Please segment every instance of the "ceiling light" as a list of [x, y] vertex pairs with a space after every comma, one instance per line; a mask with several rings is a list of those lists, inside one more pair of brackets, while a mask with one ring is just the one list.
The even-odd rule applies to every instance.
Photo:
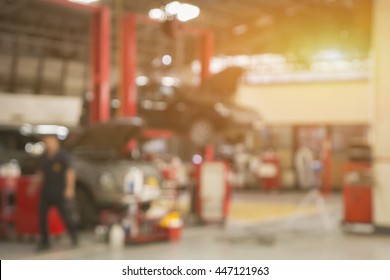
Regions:
[[119, 99], [112, 99], [111, 102], [111, 107], [115, 109], [116, 109], [120, 108], [121, 102]]
[[139, 76], [137, 77], [136, 78], [136, 85], [139, 86], [144, 86], [148, 84], [149, 82], [149, 78], [145, 76]]
[[156, 8], [155, 9], [151, 9], [149, 12], [149, 17], [152, 19], [156, 20], [161, 21], [165, 20], [166, 16], [165, 12], [163, 10]]
[[161, 84], [164, 86], [170, 87], [173, 86], [178, 85], [178, 79], [173, 77], [166, 76], [161, 79]]
[[200, 11], [199, 7], [189, 4], [184, 3], [180, 5], [180, 9], [177, 15], [177, 19], [182, 22], [185, 22], [193, 19], [198, 17], [200, 13]]
[[341, 51], [337, 50], [325, 50], [327, 51], [323, 51], [317, 54], [314, 58], [319, 60], [323, 60], [332, 61], [341, 60], [345, 58], [344, 54]]
[[162, 62], [163, 64], [169, 66], [167, 65], [171, 65], [172, 61], [172, 57], [169, 55], [164, 55], [162, 58]]
[[181, 4], [181, 3], [177, 1], [173, 1], [173, 2], [167, 4], [165, 8], [166, 12], [171, 15], [176, 15], [180, 12]]
[[195, 18], [199, 16], [200, 12], [200, 8], [197, 6], [185, 3], [181, 3], [178, 1], [174, 1], [169, 3], [164, 7], [151, 9], [149, 12], [149, 17], [152, 19], [160, 21], [164, 21], [168, 18], [174, 16], [181, 22], [185, 22]]

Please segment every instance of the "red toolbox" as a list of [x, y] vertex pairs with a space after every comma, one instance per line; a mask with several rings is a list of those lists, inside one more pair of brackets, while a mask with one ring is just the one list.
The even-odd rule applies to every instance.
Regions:
[[[27, 191], [32, 179], [33, 178], [25, 176], [27, 177], [20, 177], [16, 197], [16, 211], [15, 224], [17, 234], [39, 235], [39, 214], [38, 212], [40, 191], [33, 194], [33, 196], [29, 196]], [[48, 215], [49, 233], [52, 236], [58, 236], [64, 234], [65, 228], [63, 223], [58, 212], [56, 208], [51, 208]]]
[[16, 190], [18, 182], [18, 178], [12, 178], [0, 177], [0, 236], [4, 236], [15, 229], [15, 222], [16, 214], [15, 216], [16, 208]]
[[349, 162], [344, 166], [344, 184], [343, 189], [344, 211], [344, 223], [372, 223], [372, 183], [371, 164], [367, 163]]
[[[21, 176], [23, 177], [11, 178], [0, 177], [0, 235], [7, 236], [11, 234], [26, 235], [39, 235], [39, 216], [38, 209], [40, 192], [38, 191], [31, 196], [29, 196], [27, 191], [32, 180], [32, 176]], [[63, 223], [56, 209], [52, 208], [49, 212], [48, 216], [49, 230], [49, 234], [52, 236], [58, 236], [63, 234], [65, 230]]]

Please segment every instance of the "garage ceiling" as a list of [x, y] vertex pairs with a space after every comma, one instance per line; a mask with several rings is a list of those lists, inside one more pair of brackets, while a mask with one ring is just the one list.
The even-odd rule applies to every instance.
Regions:
[[[301, 56], [309, 56], [319, 50], [330, 48], [338, 48], [347, 50], [352, 55], [366, 56], [369, 41], [370, 17], [371, 0], [239, 0], [191, 0], [185, 1], [200, 7], [201, 13], [198, 18], [189, 22], [189, 24], [214, 31], [216, 35], [217, 54], [248, 54], [271, 53], [293, 54]], [[151, 0], [147, 1], [139, 0], [101, 0], [114, 9], [116, 5], [122, 5], [125, 10], [147, 15], [149, 10], [166, 4], [171, 1]]]
[[[330, 49], [341, 50], [351, 58], [367, 58], [370, 38], [370, 16], [371, 0], [198, 0], [186, 0], [185, 2], [199, 6], [201, 10], [200, 16], [188, 23], [197, 27], [213, 31], [216, 39], [216, 55], [256, 54], [273, 53], [285, 55], [289, 61], [303, 64], [319, 51]], [[89, 25], [89, 15], [84, 12], [52, 5], [36, 0], [0, 0], [0, 54], [8, 57], [23, 56], [40, 57], [44, 56], [69, 61], [75, 61], [87, 67], [88, 63]], [[138, 28], [138, 69], [144, 73], [152, 70], [153, 60], [166, 53], [177, 54], [178, 43], [157, 28], [140, 24]], [[109, 6], [113, 12], [113, 43], [114, 55], [117, 49], [116, 22], [116, 11], [121, 10], [147, 15], [150, 9], [160, 7], [171, 1], [157, 0], [99, 0], [103, 4]], [[195, 39], [191, 36], [184, 36], [182, 46], [184, 63], [188, 63], [197, 58]], [[113, 61], [115, 65], [119, 56], [113, 55]], [[9, 90], [13, 91], [12, 84], [8, 81]], [[88, 79], [88, 72], [82, 75]], [[0, 85], [4, 78], [0, 75]]]

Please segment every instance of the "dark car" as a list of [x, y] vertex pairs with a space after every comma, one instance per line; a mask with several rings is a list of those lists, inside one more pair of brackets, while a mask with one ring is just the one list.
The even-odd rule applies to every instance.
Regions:
[[146, 121], [148, 126], [154, 128], [170, 130], [181, 133], [187, 133], [190, 137], [191, 141], [199, 147], [211, 142], [216, 135], [221, 135], [232, 139], [244, 134], [249, 130], [258, 130], [261, 124], [261, 119], [258, 113], [250, 108], [239, 105], [229, 98], [224, 98], [219, 95], [202, 93], [190, 88], [179, 88], [155, 84], [151, 84], [139, 88], [138, 93], [138, 111], [140, 116]]
[[[162, 178], [161, 173], [155, 164], [138, 159], [134, 160], [127, 154], [120, 150], [127, 144], [129, 140], [138, 136], [142, 130], [142, 121], [137, 118], [127, 118], [125, 119], [112, 121], [94, 126], [83, 130], [71, 139], [70, 143], [65, 143], [64, 147], [70, 155], [77, 179], [76, 192], [77, 207], [75, 209], [80, 218], [80, 224], [86, 226], [96, 224], [98, 211], [105, 208], [121, 207], [126, 204], [127, 196], [124, 190], [125, 177], [133, 167], [142, 171], [145, 181], [152, 177], [161, 183]], [[36, 173], [38, 156], [43, 152], [43, 146], [39, 139], [39, 128], [44, 126], [21, 126], [2, 126], [0, 130], [0, 159], [4, 162], [15, 159], [20, 163], [22, 174], [29, 175]], [[56, 126], [50, 126], [54, 130]], [[60, 129], [65, 127], [56, 127]]]

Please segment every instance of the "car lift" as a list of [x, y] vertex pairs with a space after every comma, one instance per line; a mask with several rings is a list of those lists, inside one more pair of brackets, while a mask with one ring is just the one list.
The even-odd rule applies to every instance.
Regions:
[[108, 7], [95, 5], [86, 5], [64, 0], [39, 0], [39, 1], [54, 5], [61, 6], [66, 8], [84, 11], [89, 13], [92, 15], [90, 35], [91, 37], [91, 51], [92, 87], [93, 98], [92, 99], [90, 111], [90, 123], [93, 124], [99, 122], [103, 122], [108, 120], [110, 116], [110, 54], [111, 50], [110, 41], [110, 29], [111, 24], [110, 11]]

